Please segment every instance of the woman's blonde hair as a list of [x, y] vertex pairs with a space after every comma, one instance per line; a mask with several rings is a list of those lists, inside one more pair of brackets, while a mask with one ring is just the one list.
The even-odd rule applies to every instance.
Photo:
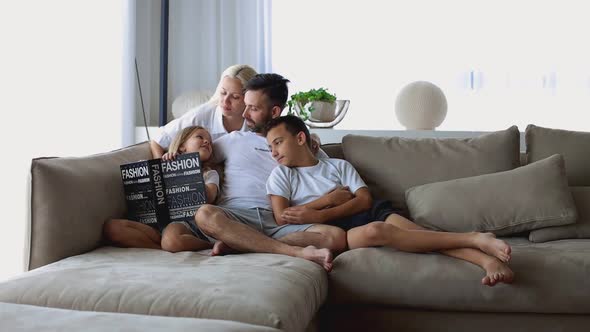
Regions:
[[251, 66], [243, 64], [239, 64], [228, 67], [224, 70], [220, 77], [216, 90], [214, 94], [208, 102], [214, 104], [218, 102], [219, 98], [219, 91], [220, 93], [222, 79], [227, 76], [231, 78], [238, 79], [241, 83], [243, 88], [245, 87], [247, 82], [258, 73]]

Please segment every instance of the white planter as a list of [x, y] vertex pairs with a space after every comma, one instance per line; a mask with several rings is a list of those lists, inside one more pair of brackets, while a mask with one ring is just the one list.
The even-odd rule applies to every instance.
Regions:
[[410, 130], [433, 130], [443, 122], [447, 113], [447, 101], [443, 92], [439, 87], [429, 82], [422, 81], [418, 81], [409, 84], [402, 88], [398, 94], [395, 103], [395, 111], [398, 121], [405, 127]]

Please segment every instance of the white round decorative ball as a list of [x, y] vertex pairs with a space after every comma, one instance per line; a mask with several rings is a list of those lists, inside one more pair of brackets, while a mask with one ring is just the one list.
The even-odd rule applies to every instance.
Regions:
[[398, 119], [401, 124], [408, 129], [415, 130], [433, 130], [443, 122], [447, 113], [447, 101], [444, 94], [440, 88], [432, 83], [424, 81], [418, 81], [409, 84], [402, 88], [396, 97], [395, 106], [395, 112]]

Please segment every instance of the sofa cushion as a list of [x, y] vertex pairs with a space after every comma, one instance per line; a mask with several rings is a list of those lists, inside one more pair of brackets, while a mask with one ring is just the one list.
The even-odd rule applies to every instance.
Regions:
[[492, 232], [498, 235], [508, 235], [545, 227], [572, 224], [577, 220], [576, 207], [567, 183], [562, 155], [553, 156], [513, 170], [422, 185], [406, 190], [406, 198], [411, 217], [416, 223], [428, 228], [441, 231], [464, 232], [476, 231], [483, 232]]
[[210, 332], [220, 331], [237, 332], [278, 332], [279, 330], [267, 327], [258, 326], [230, 321], [187, 318], [176, 318], [156, 316], [108, 313], [68, 310], [26, 305], [13, 304], [0, 302], [0, 319], [3, 331], [36, 332], [40, 331], [47, 332], [77, 332], [81, 331], [90, 332], [116, 331], [137, 332], [163, 331]]
[[565, 162], [568, 180], [570, 186], [590, 186], [590, 132], [580, 132], [545, 128], [532, 125], [526, 127], [525, 137], [528, 162], [534, 162], [545, 158], [554, 154], [559, 154], [563, 155]]
[[148, 143], [143, 143], [106, 153], [77, 158], [38, 158], [31, 161], [31, 179], [30, 252], [28, 268], [31, 269], [54, 262], [60, 259], [93, 250], [101, 244], [102, 226], [106, 219], [124, 217], [126, 210], [119, 165], [123, 163], [152, 158]]
[[471, 263], [439, 254], [417, 254], [398, 251], [388, 248], [367, 248], [351, 250], [340, 255], [334, 260], [334, 270], [329, 274], [330, 281], [329, 304], [367, 304], [405, 308], [414, 308], [452, 311], [590, 314], [590, 284], [587, 279], [590, 274], [590, 240], [566, 240], [543, 243], [532, 243], [523, 238], [505, 238], [512, 247], [512, 256], [510, 267], [515, 273], [514, 284], [498, 284], [493, 287], [483, 286], [480, 281], [485, 274], [483, 270]]
[[533, 242], [543, 242], [564, 239], [586, 238], [590, 238], [590, 187], [570, 187], [578, 213], [578, 217], [575, 224], [563, 226], [549, 227], [535, 230], [529, 233], [529, 240]]
[[342, 145], [344, 156], [356, 169], [367, 184], [374, 197], [390, 200], [396, 209], [406, 210], [405, 197], [405, 190], [418, 185], [509, 170], [519, 166], [520, 160], [519, 148], [520, 144], [518, 127], [514, 126], [509, 129], [492, 133], [469, 139], [411, 139], [395, 137], [383, 138], [350, 135], [344, 136]]
[[260, 254], [248, 254], [211, 257], [208, 251], [178, 253], [174, 254], [159, 250], [103, 247], [89, 253], [68, 258], [26, 273], [0, 284], [0, 302], [7, 302], [79, 310], [196, 318], [223, 319], [271, 327], [287, 331], [304, 331], [327, 296], [327, 277], [325, 271], [317, 264], [301, 259], [282, 255]]

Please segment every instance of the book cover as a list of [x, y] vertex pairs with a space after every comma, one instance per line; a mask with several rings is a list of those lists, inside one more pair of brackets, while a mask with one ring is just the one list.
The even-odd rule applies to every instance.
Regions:
[[161, 231], [172, 221], [191, 221], [198, 207], [206, 202], [206, 191], [198, 152], [178, 155], [174, 161], [163, 161], [159, 159], [146, 160], [125, 164], [120, 166], [128, 212], [128, 219], [140, 222], [153, 227]]

